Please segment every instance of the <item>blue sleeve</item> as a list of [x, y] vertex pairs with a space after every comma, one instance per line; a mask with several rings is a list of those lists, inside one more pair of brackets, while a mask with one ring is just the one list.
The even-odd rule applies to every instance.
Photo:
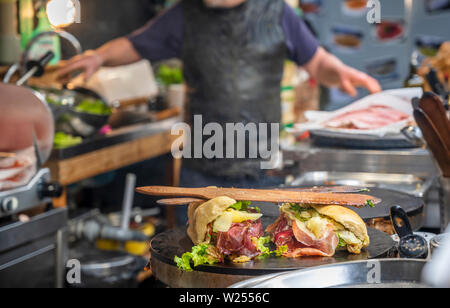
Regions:
[[152, 20], [145, 26], [131, 34], [127, 37], [134, 47], [137, 52], [144, 58], [152, 62], [173, 58], [181, 58], [181, 52], [183, 36], [183, 14], [181, 4], [177, 4], [168, 9]]
[[319, 43], [305, 23], [297, 13], [286, 3], [285, 6], [282, 18], [282, 26], [284, 31], [289, 54], [289, 59], [301, 66], [309, 62], [313, 58], [319, 47]]

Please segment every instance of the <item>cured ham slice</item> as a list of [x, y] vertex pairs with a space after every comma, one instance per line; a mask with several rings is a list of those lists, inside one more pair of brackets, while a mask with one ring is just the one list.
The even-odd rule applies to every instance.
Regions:
[[329, 257], [334, 255], [339, 241], [332, 225], [328, 225], [321, 238], [316, 238], [311, 233], [302, 230], [297, 225], [297, 223], [289, 223], [291, 222], [283, 213], [278, 220], [272, 225], [268, 227], [266, 231], [272, 235], [274, 243], [278, 247], [286, 245], [288, 248], [288, 251], [282, 255], [289, 258], [295, 258], [305, 256], [316, 256]]
[[259, 253], [257, 248], [253, 242], [253, 238], [258, 238], [264, 235], [261, 220], [257, 221], [249, 221], [242, 223], [233, 223], [231, 227], [228, 232], [219, 232], [217, 239], [217, 248], [220, 253], [224, 255], [233, 255], [246, 256], [250, 258], [256, 257]]
[[375, 129], [387, 126], [391, 124], [412, 118], [409, 115], [398, 110], [384, 105], [372, 105], [370, 107], [345, 113], [337, 117], [330, 120], [326, 125], [327, 127], [332, 128], [355, 129], [364, 130]]
[[313, 250], [305, 250], [305, 253], [311, 254], [309, 253], [314, 253], [314, 249], [322, 252], [318, 255], [329, 256], [333, 256], [337, 247], [339, 240], [336, 234], [332, 225], [327, 225], [326, 229], [321, 238], [317, 239], [312, 236], [298, 227], [297, 223], [293, 223], [293, 231], [295, 239], [300, 243]]

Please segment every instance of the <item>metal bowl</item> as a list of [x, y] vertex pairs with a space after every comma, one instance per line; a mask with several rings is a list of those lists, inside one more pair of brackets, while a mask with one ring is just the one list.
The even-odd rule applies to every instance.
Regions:
[[109, 107], [104, 99], [99, 95], [89, 90], [80, 88], [72, 90], [63, 90], [39, 88], [37, 90], [44, 96], [50, 107], [54, 115], [57, 131], [61, 131], [71, 135], [80, 136], [86, 138], [93, 136], [103, 127], [108, 123], [111, 116], [110, 114], [100, 115], [77, 111], [76, 108], [84, 99], [91, 99], [101, 101], [104, 105]]

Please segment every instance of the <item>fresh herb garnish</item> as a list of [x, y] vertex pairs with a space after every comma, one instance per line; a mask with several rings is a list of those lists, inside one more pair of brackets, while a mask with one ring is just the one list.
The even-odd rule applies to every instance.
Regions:
[[175, 256], [174, 261], [177, 264], [178, 268], [186, 272], [192, 272], [193, 270], [191, 266], [191, 261], [193, 261], [195, 267], [206, 264], [211, 265], [215, 264], [219, 261], [208, 254], [208, 248], [211, 246], [207, 244], [201, 244], [192, 248], [192, 252], [185, 253], [180, 257]]
[[375, 206], [372, 200], [367, 200], [366, 202], [366, 206], [368, 206], [372, 208], [375, 208]]
[[366, 188], [364, 188], [359, 191], [360, 192], [370, 192], [370, 189]]
[[247, 211], [252, 202], [249, 201], [240, 201], [229, 207], [239, 211]]

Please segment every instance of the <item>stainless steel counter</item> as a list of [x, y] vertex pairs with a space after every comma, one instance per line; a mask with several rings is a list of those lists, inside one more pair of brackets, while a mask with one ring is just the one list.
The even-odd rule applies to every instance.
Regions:
[[286, 167], [293, 171], [297, 175], [312, 171], [354, 172], [384, 173], [407, 174], [411, 174], [423, 177], [432, 177], [437, 175], [437, 170], [427, 150], [423, 149], [376, 150], [357, 150], [334, 148], [320, 148], [314, 147], [309, 143], [305, 142], [283, 148], [283, 155]]
[[[356, 183], [363, 186], [372, 183], [376, 183], [375, 187], [395, 189], [391, 182], [404, 178], [409, 180], [403, 183], [398, 181], [394, 184], [401, 189], [396, 190], [403, 191], [410, 188], [409, 194], [422, 197], [426, 203], [424, 227], [431, 228], [436, 228], [440, 226], [439, 196], [438, 198], [439, 186], [437, 179], [439, 173], [427, 149], [370, 150], [363, 150], [332, 148], [320, 148], [312, 146], [309, 142], [303, 142], [295, 145], [283, 147], [284, 174], [290, 175], [290, 183], [302, 182], [314, 180], [311, 185], [321, 185], [326, 184], [330, 176], [338, 175], [342, 177], [337, 185]], [[414, 184], [417, 179], [421, 179], [420, 187], [415, 188]], [[320, 182], [324, 173], [327, 177], [326, 181]], [[360, 181], [363, 174], [364, 181]], [[377, 181], [372, 180], [375, 175]], [[387, 180], [383, 183], [383, 177]], [[426, 187], [428, 191], [422, 191]]]

